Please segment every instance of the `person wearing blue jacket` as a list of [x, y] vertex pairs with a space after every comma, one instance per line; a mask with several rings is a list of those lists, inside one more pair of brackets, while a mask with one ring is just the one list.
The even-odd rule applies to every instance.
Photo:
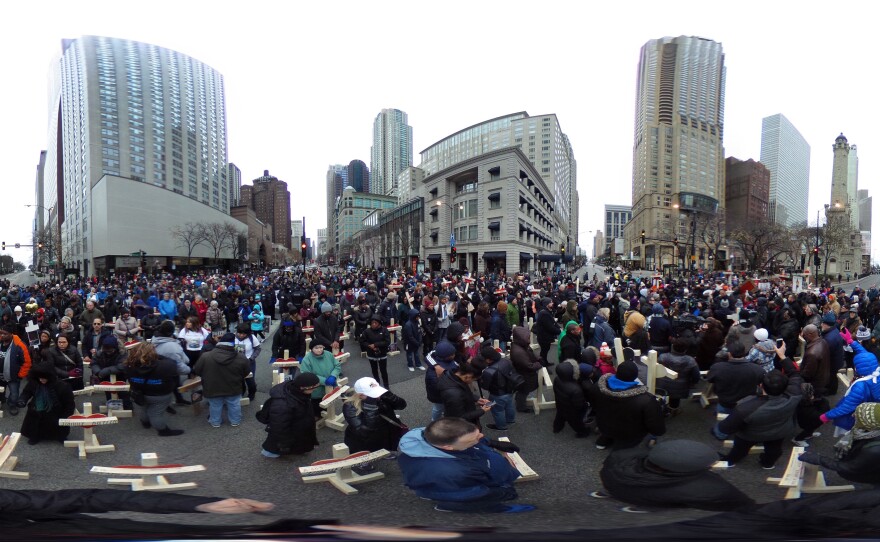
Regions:
[[514, 513], [535, 510], [533, 505], [504, 504], [516, 499], [518, 495], [513, 483], [521, 475], [497, 450], [505, 452], [517, 452], [519, 448], [508, 442], [490, 441], [472, 424], [460, 418], [442, 418], [423, 428], [413, 429], [404, 435], [400, 442], [398, 460], [406, 485], [422, 498], [436, 501], [435, 510], [451, 512], [500, 513]]
[[843, 397], [835, 407], [820, 416], [822, 423], [833, 422], [835, 426], [848, 430], [852, 429], [855, 421], [854, 412], [860, 404], [868, 402], [880, 402], [880, 369], [877, 357], [868, 351], [858, 342], [853, 340], [849, 331], [845, 329], [841, 334], [841, 338], [851, 346], [854, 352], [853, 363], [856, 377]]
[[166, 292], [163, 296], [163, 299], [159, 302], [158, 306], [160, 314], [163, 320], [170, 320], [175, 321], [177, 316], [178, 310], [177, 305], [173, 299], [171, 299], [171, 294]]

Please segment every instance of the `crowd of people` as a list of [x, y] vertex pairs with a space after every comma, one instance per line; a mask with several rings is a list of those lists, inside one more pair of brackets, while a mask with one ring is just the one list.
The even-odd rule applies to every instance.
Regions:
[[[56, 421], [74, 412], [73, 391], [114, 376], [128, 381], [132, 390], [120, 396], [125, 408], [134, 408], [143, 426], [157, 430], [159, 436], [178, 436], [184, 431], [168, 427], [166, 414], [203, 397], [209, 404], [208, 423], [215, 428], [242, 423], [241, 398], [255, 399], [257, 362], [264, 341], [271, 340], [271, 359], [299, 359], [299, 370], [273, 388], [257, 419], [268, 425], [261, 455], [268, 458], [307, 453], [317, 446], [316, 424], [325, 390], [336, 386], [343, 370], [335, 354], [344, 348], [344, 329], [367, 357], [373, 376], [357, 380], [344, 404], [345, 442], [352, 451], [394, 450], [407, 486], [445, 511], [524, 512], [534, 507], [514, 504], [516, 471], [500, 452], [517, 451], [516, 445], [485, 437], [484, 430], [500, 438], [528, 407], [542, 368], [552, 374], [556, 413], [551, 425], [555, 434], [570, 428], [578, 439], [597, 433], [595, 448], [609, 452], [600, 473], [605, 490], [593, 494], [647, 506], [735, 507], [753, 502], [743, 492], [708, 470], [719, 456], [703, 443], [660, 439], [694, 389], [709, 383], [718, 399], [717, 412], [727, 415], [710, 430], [715, 439], [733, 439], [733, 448], [720, 458], [735, 466], [759, 443], [765, 448], [758, 458], [763, 469], [775, 468], [787, 441], [806, 448], [820, 427], [830, 422], [843, 437], [831, 455], [808, 451], [801, 460], [827, 467], [856, 482], [875, 483], [874, 450], [880, 450], [880, 389], [877, 353], [880, 348], [880, 292], [875, 288], [846, 291], [829, 287], [794, 293], [788, 283], [754, 281], [738, 276], [639, 279], [623, 275], [573, 277], [565, 272], [530, 275], [441, 273], [411, 274], [379, 270], [309, 271], [298, 273], [207, 274], [192, 276], [118, 276], [110, 280], [78, 279], [23, 287], [0, 283], [0, 378], [8, 414], [27, 408], [21, 431], [31, 444], [68, 436]], [[432, 423], [410, 430], [398, 414], [408, 403], [389, 389], [388, 354], [404, 352], [408, 371], [422, 371]], [[633, 352], [658, 351], [658, 362], [676, 372], [649, 389], [647, 368]], [[185, 378], [202, 377], [200, 396], [183, 397], [176, 389]], [[838, 372], [853, 368], [853, 382], [838, 402]], [[611, 348], [618, 337], [626, 348], [618, 360]], [[278, 319], [278, 330], [267, 338], [270, 321]], [[402, 326], [393, 336], [388, 329], [393, 323]]]

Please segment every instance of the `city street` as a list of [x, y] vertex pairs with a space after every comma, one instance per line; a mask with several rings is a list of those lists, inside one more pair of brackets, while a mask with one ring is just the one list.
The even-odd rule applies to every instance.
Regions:
[[[255, 403], [244, 408], [244, 421], [238, 429], [225, 425], [215, 430], [206, 422], [206, 406], [198, 415], [194, 406], [177, 407], [178, 414], [170, 417], [170, 426], [187, 430], [183, 436], [159, 439], [154, 430], [143, 429], [136, 419], [121, 419], [119, 424], [96, 428], [101, 443], [116, 444], [116, 452], [94, 454], [80, 461], [75, 450], [53, 442], [30, 446], [23, 442], [18, 446], [19, 470], [30, 472], [30, 480], [3, 479], [3, 487], [14, 489], [108, 488], [105, 475], [89, 474], [90, 467], [138, 464], [141, 452], [158, 452], [160, 463], [203, 464], [207, 471], [173, 476], [170, 481], [195, 481], [200, 485], [194, 492], [202, 495], [244, 497], [274, 502], [278, 507], [269, 514], [249, 517], [231, 516], [176, 515], [172, 517], [142, 516], [153, 520], [218, 524], [261, 523], [284, 518], [333, 518], [347, 523], [430, 526], [440, 528], [487, 527], [515, 531], [538, 531], [659, 524], [704, 516], [709, 513], [692, 510], [659, 510], [649, 514], [621, 513], [621, 504], [611, 500], [594, 500], [587, 495], [600, 487], [598, 471], [607, 452], [594, 449], [595, 437], [576, 439], [569, 428], [555, 436], [550, 429], [554, 411], [542, 411], [541, 415], [521, 414], [509, 433], [510, 440], [520, 446], [523, 459], [538, 473], [541, 479], [518, 484], [522, 503], [534, 504], [539, 508], [532, 513], [502, 516], [434, 512], [432, 503], [418, 498], [403, 485], [395, 461], [380, 461], [379, 467], [387, 476], [382, 480], [359, 486], [360, 494], [346, 497], [327, 483], [305, 485], [296, 469], [319, 459], [331, 458], [331, 445], [342, 441], [342, 433], [324, 428], [319, 430], [320, 447], [306, 456], [268, 460], [259, 455], [265, 429], [253, 416], [267, 396], [270, 378], [268, 344], [258, 362], [257, 377], [259, 389]], [[411, 427], [424, 426], [429, 420], [430, 406], [425, 397], [422, 371], [408, 372], [403, 354], [390, 358], [389, 369], [392, 390], [410, 403], [400, 416]], [[764, 481], [768, 475], [779, 476], [784, 468], [784, 458], [773, 472], [763, 471], [753, 457], [722, 474], [760, 502], [780, 499], [785, 491]], [[686, 402], [680, 415], [668, 421], [667, 438], [691, 438], [719, 446], [708, 434], [715, 413], [700, 408], [699, 403]], [[353, 354], [343, 370], [352, 384], [358, 377], [369, 376], [369, 365], [350, 340], [344, 347]], [[0, 421], [0, 432], [5, 434], [19, 429], [24, 413], [12, 418], [7, 413]], [[831, 451], [830, 428], [813, 444], [826, 453]], [[830, 485], [840, 481], [835, 474], [827, 474]], [[91, 399], [96, 406], [104, 401], [97, 393]], [[82, 430], [73, 428], [71, 438], [79, 438]], [[116, 517], [139, 517], [129, 513], [115, 513]], [[487, 430], [490, 439], [501, 434]]]

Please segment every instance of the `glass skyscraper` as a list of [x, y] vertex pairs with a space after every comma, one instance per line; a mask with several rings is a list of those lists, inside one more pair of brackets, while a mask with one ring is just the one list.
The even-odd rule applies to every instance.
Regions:
[[807, 222], [810, 163], [810, 146], [790, 121], [782, 113], [763, 118], [762, 123], [761, 149], [760, 160], [770, 172], [770, 217], [774, 222], [788, 226]]
[[373, 131], [373, 143], [371, 149], [370, 180], [369, 192], [375, 194], [397, 196], [397, 179], [399, 174], [408, 167], [412, 166], [413, 150], [413, 140], [412, 127], [408, 125], [408, 116], [405, 112], [395, 109], [383, 109], [374, 120]]

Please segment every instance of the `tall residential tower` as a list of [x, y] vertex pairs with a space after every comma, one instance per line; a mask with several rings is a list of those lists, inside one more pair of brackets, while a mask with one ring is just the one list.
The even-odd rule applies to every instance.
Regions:
[[413, 138], [412, 127], [408, 125], [408, 117], [405, 112], [395, 109], [384, 109], [377, 115], [373, 125], [373, 143], [371, 149], [370, 180], [370, 187], [369, 192], [375, 194], [397, 196], [397, 177], [405, 168], [412, 166], [413, 152]]

